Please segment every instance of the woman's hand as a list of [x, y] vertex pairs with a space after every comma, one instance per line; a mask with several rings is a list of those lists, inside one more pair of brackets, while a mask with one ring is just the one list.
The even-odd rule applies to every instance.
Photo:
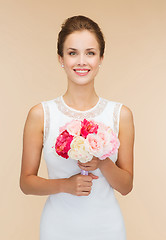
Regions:
[[[91, 173], [89, 173], [88, 176], [86, 175], [77, 174], [72, 176], [71, 177], [66, 179], [64, 183], [63, 192], [69, 193], [78, 196], [87, 196], [90, 194], [92, 186], [92, 181], [98, 179], [99, 177]], [[100, 165], [102, 161], [98, 158], [97, 157], [93, 157], [92, 160], [86, 163], [82, 163], [79, 161], [78, 160], [78, 165], [82, 170], [91, 171], [96, 170]]]
[[95, 175], [91, 173], [90, 172], [88, 176], [79, 174], [74, 175], [69, 178], [65, 179], [63, 187], [63, 192], [69, 193], [78, 196], [88, 196], [91, 192], [92, 184], [93, 179], [98, 179], [98, 176]]
[[101, 160], [98, 158], [94, 156], [93, 156], [92, 160], [88, 162], [84, 163], [83, 163], [78, 160], [78, 166], [83, 170], [88, 171], [92, 171], [97, 169], [97, 167], [98, 169], [100, 165], [102, 160]]

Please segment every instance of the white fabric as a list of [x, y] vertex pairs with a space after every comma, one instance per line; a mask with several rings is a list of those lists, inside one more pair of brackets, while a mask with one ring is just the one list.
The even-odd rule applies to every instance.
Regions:
[[[99, 169], [90, 172], [100, 177], [98, 179], [94, 179], [91, 192], [89, 196], [78, 196], [66, 193], [50, 194], [47, 199], [41, 215], [40, 224], [40, 240], [126, 240], [126, 232], [123, 217], [117, 200], [114, 194], [114, 189], [109, 184]], [[44, 110], [44, 131], [43, 150], [44, 158], [46, 162], [48, 170], [49, 179], [68, 178], [73, 175], [80, 173], [81, 170], [78, 166], [76, 161], [69, 158], [65, 159], [56, 154], [53, 147], [56, 139], [59, 134], [59, 127], [72, 120], [73, 118], [82, 119], [86, 116], [87, 119], [93, 119], [104, 123], [112, 128], [118, 136], [119, 126], [119, 119], [122, 103], [107, 100], [101, 97], [96, 105], [88, 111], [78, 111], [67, 106], [63, 100], [62, 96], [52, 100], [41, 102]], [[113, 162], [116, 162], [118, 154], [112, 157]]]

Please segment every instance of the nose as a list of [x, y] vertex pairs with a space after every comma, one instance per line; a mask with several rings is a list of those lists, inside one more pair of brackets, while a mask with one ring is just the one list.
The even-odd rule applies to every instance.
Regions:
[[78, 63], [77, 61], [78, 65], [84, 66], [82, 65], [86, 65], [86, 56], [83, 54], [79, 54], [78, 59]]

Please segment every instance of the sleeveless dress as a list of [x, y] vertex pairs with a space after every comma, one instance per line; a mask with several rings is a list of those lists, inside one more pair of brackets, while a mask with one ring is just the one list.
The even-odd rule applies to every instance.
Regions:
[[[100, 177], [98, 179], [94, 179], [91, 192], [88, 196], [78, 196], [67, 193], [59, 193], [49, 195], [45, 203], [40, 220], [40, 240], [126, 240], [126, 233], [124, 221], [120, 207], [114, 194], [114, 190], [99, 169], [90, 172]], [[54, 99], [41, 102], [44, 110], [44, 127], [43, 150], [43, 156], [47, 166], [49, 180], [50, 179], [68, 178], [74, 175], [80, 173], [81, 169], [77, 166], [77, 161], [70, 158], [66, 159], [58, 155], [53, 147], [55, 144], [56, 139], [59, 134], [59, 128], [73, 119], [83, 120], [85, 118], [88, 120], [92, 119], [110, 126], [118, 137], [119, 127], [119, 121], [120, 111], [123, 104], [118, 102], [111, 101], [100, 97], [96, 105], [92, 108], [86, 111], [79, 111], [70, 107], [65, 103], [62, 95]], [[118, 153], [111, 157], [110, 156], [110, 161], [116, 162], [118, 155]]]

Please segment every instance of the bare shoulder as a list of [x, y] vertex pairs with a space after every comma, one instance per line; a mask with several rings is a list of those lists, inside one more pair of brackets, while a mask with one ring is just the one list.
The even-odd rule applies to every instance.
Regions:
[[121, 110], [120, 116], [122, 120], [129, 120], [133, 119], [133, 114], [130, 108], [125, 105], [122, 105]]
[[134, 125], [133, 114], [130, 108], [124, 105], [122, 105], [120, 113], [119, 133], [120, 147], [118, 153], [118, 159], [116, 163], [119, 167], [127, 171], [133, 176], [133, 165], [134, 155], [133, 157], [134, 143], [135, 134]]
[[29, 115], [32, 117], [37, 118], [43, 118], [44, 114], [42, 104], [40, 103], [38, 104], [37, 104], [31, 107], [28, 114]]
[[37, 104], [31, 107], [29, 111], [27, 116], [26, 123], [28, 123], [28, 125], [37, 125], [35, 126], [39, 129], [40, 128], [43, 132], [44, 120], [44, 114], [43, 107], [41, 103], [40, 103], [38, 104]]
[[130, 125], [134, 125], [134, 121], [133, 114], [130, 108], [125, 105], [122, 105], [120, 113], [120, 121], [119, 126], [120, 124], [120, 131], [124, 125], [126, 128], [127, 124], [128, 126]]
[[119, 134], [125, 131], [134, 131], [134, 119], [133, 114], [130, 108], [125, 105], [122, 105], [122, 107], [120, 113], [119, 131]]
[[31, 107], [28, 113], [24, 128], [23, 141], [22, 165], [21, 176], [32, 175], [37, 175], [38, 170], [40, 162], [42, 149], [43, 145], [43, 122], [44, 122], [43, 118], [44, 114], [41, 103], [40, 103], [36, 105], [32, 107]]

